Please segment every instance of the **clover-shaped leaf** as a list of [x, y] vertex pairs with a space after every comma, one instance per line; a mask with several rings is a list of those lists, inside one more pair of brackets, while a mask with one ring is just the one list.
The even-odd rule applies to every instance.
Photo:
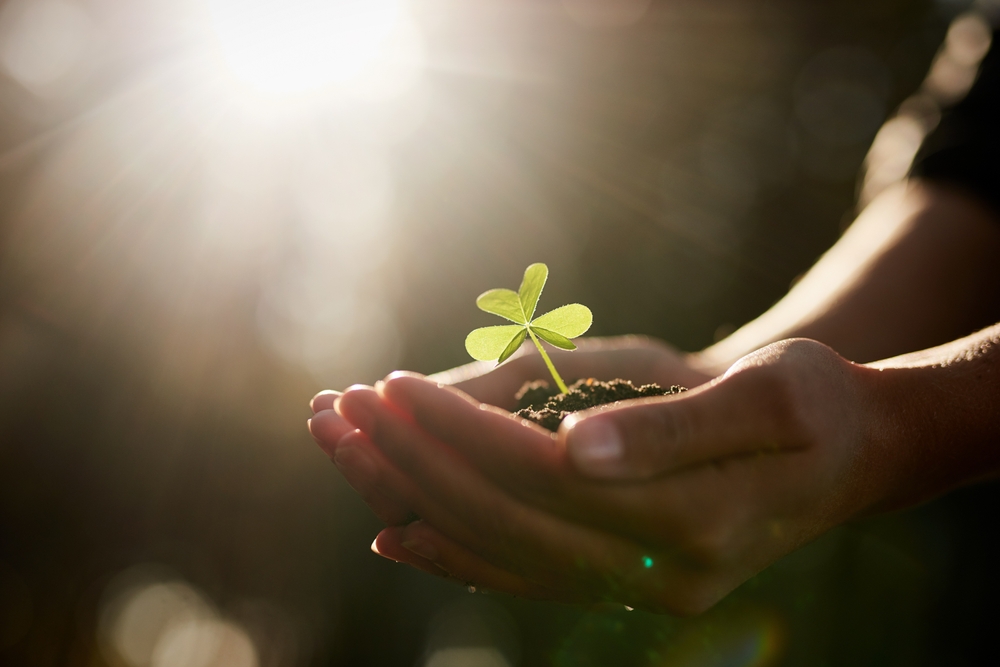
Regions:
[[580, 304], [570, 304], [553, 310], [534, 319], [531, 323], [533, 329], [542, 329], [557, 333], [568, 338], [575, 338], [580, 336], [590, 328], [593, 319], [591, 311], [587, 307]]
[[482, 294], [477, 300], [477, 305], [480, 309], [507, 319], [516, 324], [479, 328], [470, 333], [466, 339], [466, 349], [471, 356], [478, 360], [503, 362], [517, 351], [526, 338], [530, 336], [540, 352], [556, 383], [564, 393], [568, 390], [538, 339], [567, 351], [577, 349], [571, 340], [585, 333], [592, 324], [592, 312], [581, 304], [566, 305], [533, 319], [537, 304], [548, 276], [548, 267], [540, 262], [527, 267], [518, 293], [508, 289], [493, 289]]
[[510, 289], [493, 289], [484, 293], [477, 298], [477, 306], [482, 310], [499, 316], [522, 325], [527, 323], [518, 295]]
[[506, 326], [493, 326], [476, 329], [467, 336], [466, 343], [466, 349], [473, 358], [480, 360], [499, 360], [511, 342], [519, 336], [522, 343], [526, 332], [526, 327], [519, 325], [508, 325]]
[[526, 270], [518, 294], [519, 300], [524, 313], [526, 323], [530, 321], [534, 314], [536, 306], [548, 277], [548, 267], [542, 263], [531, 264]]

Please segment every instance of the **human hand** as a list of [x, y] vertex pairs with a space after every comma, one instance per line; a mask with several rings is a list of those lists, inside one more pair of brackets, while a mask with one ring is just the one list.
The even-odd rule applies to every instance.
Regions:
[[341, 438], [340, 448], [370, 448], [381, 456], [378, 477], [424, 519], [406, 526], [386, 528], [375, 542], [380, 553], [428, 570], [431, 565], [459, 580], [527, 596], [571, 600], [612, 600], [652, 610], [694, 614], [707, 608], [759, 570], [832, 527], [882, 503], [891, 473], [891, 452], [879, 446], [885, 419], [877, 397], [878, 371], [849, 363], [821, 344], [801, 339], [774, 344], [742, 359], [719, 381], [679, 396], [639, 400], [578, 414], [555, 436], [424, 379], [395, 374], [377, 389], [354, 388], [339, 398], [338, 411], [359, 430]]
[[[666, 387], [676, 383], [693, 388], [713, 378], [710, 370], [697, 365], [694, 356], [681, 353], [662, 341], [642, 336], [622, 336], [609, 338], [594, 338], [578, 341], [579, 349], [572, 353], [555, 349], [551, 354], [568, 377], [628, 378], [639, 384], [656, 382]], [[332, 409], [341, 392], [326, 390], [316, 395], [309, 404], [314, 414], [307, 426], [319, 445], [342, 471], [350, 467], [356, 474], [346, 476], [349, 482], [366, 499], [377, 516], [391, 526], [411, 518], [413, 512], [388, 489], [377, 489], [361, 481], [374, 475], [376, 452], [369, 449], [358, 449], [337, 453], [337, 442], [354, 428]], [[452, 385], [482, 402], [510, 409], [514, 408], [514, 395], [524, 383], [546, 377], [548, 372], [536, 350], [525, 346], [524, 350], [505, 364], [498, 366], [482, 362], [472, 363], [431, 376], [434, 381]]]
[[320, 391], [309, 403], [314, 415], [307, 422], [307, 427], [316, 442], [338, 468], [350, 484], [363, 498], [375, 515], [387, 525], [405, 524], [413, 515], [407, 504], [391, 489], [375, 483], [381, 469], [386, 469], [388, 464], [376, 448], [367, 443], [359, 447], [338, 449], [337, 444], [344, 436], [356, 432], [356, 428], [334, 411], [334, 404], [343, 392], [328, 390]]
[[[548, 353], [567, 380], [593, 377], [606, 380], [625, 378], [636, 384], [658, 383], [662, 386], [681, 385], [691, 389], [708, 381], [725, 369], [713, 369], [700, 363], [699, 355], [683, 353], [662, 341], [644, 336], [631, 335], [615, 337], [578, 339], [576, 351], [553, 349]], [[489, 362], [474, 362], [430, 376], [431, 380], [456, 387], [481, 402], [511, 410], [515, 407], [514, 396], [524, 383], [549, 377], [549, 373], [536, 349], [527, 345], [507, 362], [499, 366]]]

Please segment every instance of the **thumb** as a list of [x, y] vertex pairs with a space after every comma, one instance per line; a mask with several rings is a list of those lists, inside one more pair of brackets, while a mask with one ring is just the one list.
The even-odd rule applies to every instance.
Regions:
[[577, 413], [566, 418], [559, 432], [559, 439], [573, 465], [585, 476], [606, 479], [639, 479], [648, 478], [684, 467], [735, 455], [779, 448], [779, 443], [787, 441], [789, 411], [781, 405], [781, 394], [774, 395], [760, 387], [740, 386], [747, 384], [733, 377], [675, 396], [646, 399]]

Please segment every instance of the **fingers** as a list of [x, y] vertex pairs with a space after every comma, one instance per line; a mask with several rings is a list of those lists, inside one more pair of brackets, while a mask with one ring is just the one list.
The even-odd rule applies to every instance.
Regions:
[[311, 419], [307, 420], [307, 427], [314, 439], [320, 447], [331, 459], [334, 457], [337, 443], [343, 436], [354, 430], [354, 427], [341, 417], [333, 409], [324, 409], [317, 412]]
[[[411, 508], [448, 529], [445, 534], [420, 521], [410, 527], [383, 531], [372, 550], [395, 560], [404, 561], [428, 573], [528, 598], [573, 602], [611, 600], [648, 610], [686, 613], [699, 610], [715, 600], [704, 598], [706, 572], [686, 566], [686, 553], [668, 554], [522, 506], [483, 480], [463, 460], [408, 422], [391, 425], [394, 415], [370, 387], [349, 391], [338, 407], [344, 415], [373, 434], [388, 450], [397, 447], [404, 453], [393, 460], [344, 418], [329, 411], [320, 411], [309, 426], [320, 442], [344, 433], [328, 450], [341, 472], [379, 518], [391, 525], [405, 524], [412, 517]], [[476, 447], [459, 442], [463, 437], [479, 444], [481, 465], [509, 466], [512, 474], [532, 468], [539, 488], [561, 484], [559, 475], [571, 472], [549, 434], [528, 428], [499, 411], [484, 410], [457, 391], [441, 388], [423, 379], [399, 377], [381, 386], [387, 403], [392, 390], [414, 389], [420, 413], [426, 411], [430, 422], [454, 439], [457, 445], [475, 453]], [[583, 486], [563, 500], [577, 506], [570, 514], [582, 521], [597, 519], [608, 531], [650, 537], [676, 532], [662, 511], [649, 513], [651, 497], [637, 489], [598, 487], [573, 475], [574, 481], [598, 491], [588, 496]], [[680, 497], [694, 499], [703, 482], [656, 495], [661, 502]], [[429, 403], [445, 397], [443, 419]], [[440, 465], [442, 474], [413, 471]], [[500, 454], [505, 449], [516, 453], [509, 462]], [[430, 461], [417, 461], [422, 450]], [[395, 427], [406, 432], [393, 434]]]
[[[572, 468], [563, 449], [553, 442], [551, 434], [478, 404], [452, 388], [439, 386], [423, 378], [396, 372], [381, 385], [383, 399], [414, 419], [423, 430], [470, 461], [474, 467], [508, 493], [536, 507], [559, 515], [573, 522], [594, 526], [619, 535], [625, 535], [642, 543], [660, 543], [684, 531], [689, 506], [704, 494], [699, 488], [693, 496], [689, 479], [656, 480], [649, 484], [611, 485], [582, 477]], [[715, 508], [718, 498], [703, 504], [703, 512]]]
[[546, 600], [568, 602], [581, 602], [585, 599], [576, 593], [558, 591], [498, 568], [442, 534], [424, 521], [416, 521], [404, 527], [392, 527], [384, 529], [377, 537], [375, 543], [380, 554], [398, 561], [405, 562], [425, 571], [429, 571], [428, 566], [432, 567], [440, 575], [464, 584], [535, 600]]
[[385, 485], [385, 478], [395, 476], [390, 464], [370, 441], [332, 409], [335, 400], [341, 396], [341, 392], [326, 391], [318, 393], [310, 403], [316, 414], [307, 422], [308, 429], [319, 446], [335, 464], [350, 486], [359, 494], [376, 516], [389, 525], [404, 523], [412, 516], [412, 510], [395, 495], [391, 484]]
[[802, 446], [794, 437], [794, 424], [789, 413], [790, 400], [785, 387], [770, 369], [736, 374], [684, 394], [632, 401], [573, 414], [564, 421], [559, 433], [559, 438], [575, 468], [588, 477], [605, 479], [646, 479], [693, 465], [706, 463], [726, 457]]
[[516, 493], [530, 496], [533, 490], [551, 491], [558, 477], [572, 472], [561, 449], [557, 447], [552, 434], [532, 424], [512, 418], [509, 414], [478, 403], [453, 387], [442, 387], [422, 377], [403, 373], [393, 373], [381, 386], [381, 393], [386, 401], [413, 419], [422, 429], [459, 452], [493, 479], [510, 485]]
[[432, 575], [451, 580], [462, 585], [468, 585], [468, 582], [453, 578], [447, 571], [437, 566], [431, 561], [408, 550], [402, 545], [400, 537], [401, 527], [391, 526], [381, 530], [371, 545], [372, 552], [393, 561], [407, 564], [417, 569]]
[[480, 555], [496, 566], [534, 581], [557, 581], [562, 590], [589, 590], [592, 594], [608, 592], [609, 582], [631, 582], [621, 594], [636, 595], [638, 590], [657, 589], [649, 580], [661, 578], [666, 571], [653, 573], [642, 568], [644, 552], [638, 545], [600, 531], [571, 523], [525, 505], [502, 492], [453, 451], [432, 438], [385, 404], [372, 390], [347, 391], [337, 404], [341, 414], [365, 432], [396, 466], [415, 482], [417, 489], [409, 488], [404, 496], [413, 509], [451, 539]]
[[[337, 404], [342, 415], [366, 433], [399, 473], [399, 497], [448, 539], [493, 567], [554, 590], [589, 599], [616, 601], [638, 608], [694, 614], [707, 608], [746, 577], [732, 562], [745, 549], [746, 535], [734, 529], [729, 513], [734, 503], [751, 520], [758, 507], [745, 501], [768, 478], [762, 465], [760, 475], [746, 476], [739, 466], [700, 466], [673, 476], [636, 484], [611, 485], [580, 479], [575, 494], [584, 513], [575, 522], [523, 503], [502, 491], [458, 453], [424, 431], [371, 389], [348, 390]], [[481, 573], [456, 555], [454, 560], [442, 561], [441, 552], [422, 550], [441, 566], [472, 580]], [[499, 414], [473, 407], [472, 411], [491, 420], [496, 416], [517, 426], [517, 422]], [[431, 385], [436, 391], [460, 398], [455, 409], [469, 409], [469, 401]], [[597, 516], [604, 530], [587, 525]], [[488, 435], [490, 428], [480, 425], [479, 434]], [[626, 536], [646, 535], [640, 543]], [[521, 427], [522, 434], [535, 435], [533, 430]]]
[[[380, 532], [373, 546], [377, 553], [391, 559], [409, 564], [417, 568], [468, 586], [535, 600], [579, 604], [593, 602], [618, 602], [649, 611], [685, 615], [701, 613], [735, 587], [732, 583], [724, 589], [705, 587], [705, 575], [695, 572], [680, 573], [669, 585], [662, 579], [653, 579], [649, 587], [636, 589], [610, 577], [606, 580], [607, 590], [597, 593], [576, 589], [563, 589], [561, 581], [533, 581], [495, 566], [460, 544], [450, 539], [425, 521], [417, 521], [405, 527], [389, 527]], [[652, 570], [664, 566], [650, 557], [643, 557], [643, 567]]]
[[332, 409], [335, 401], [341, 394], [341, 392], [330, 390], [323, 390], [314, 396], [310, 403], [310, 407], [314, 413], [321, 412], [319, 411]]
[[400, 498], [396, 489], [402, 477], [363, 434], [357, 431], [351, 431], [338, 442], [333, 461], [350, 486], [355, 490], [378, 518], [388, 525], [401, 525], [412, 519], [413, 514], [409, 506]]
[[[400, 492], [420, 516], [427, 519], [467, 546], [485, 541], [481, 534], [497, 523], [498, 514], [515, 513], [520, 509], [505, 498], [475, 470], [463, 463], [455, 453], [428, 436], [383, 403], [374, 391], [358, 389], [347, 391], [338, 404], [338, 409], [343, 416], [372, 439], [387, 458], [412, 481]], [[493, 544], [492, 560], [515, 561], [518, 554], [508, 553], [501, 545]], [[520, 554], [526, 561], [530, 554]], [[493, 537], [500, 537], [498, 530]]]
[[510, 410], [514, 410], [516, 403], [514, 396], [527, 379], [542, 376], [536, 374], [533, 362], [522, 353], [518, 353], [514, 358], [499, 366], [491, 362], [475, 362], [430, 376], [431, 381], [454, 386], [482, 402]]

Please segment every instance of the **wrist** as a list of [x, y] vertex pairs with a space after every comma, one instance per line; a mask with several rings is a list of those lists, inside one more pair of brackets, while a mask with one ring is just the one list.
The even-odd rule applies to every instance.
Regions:
[[923, 396], [916, 378], [900, 375], [898, 369], [880, 369], [858, 366], [861, 387], [858, 404], [863, 411], [859, 436], [860, 445], [856, 468], [861, 479], [854, 493], [858, 504], [856, 516], [865, 516], [903, 509], [920, 503], [924, 498], [933, 495], [932, 484], [923, 468], [930, 464], [925, 437], [918, 416], [928, 398]]
[[996, 344], [979, 334], [941, 347], [869, 365], [875, 389], [871, 398], [879, 416], [872, 424], [868, 438], [874, 460], [880, 461], [883, 492], [871, 511], [885, 511], [905, 508], [924, 502], [956, 488], [995, 476], [1000, 470], [1000, 358]]

